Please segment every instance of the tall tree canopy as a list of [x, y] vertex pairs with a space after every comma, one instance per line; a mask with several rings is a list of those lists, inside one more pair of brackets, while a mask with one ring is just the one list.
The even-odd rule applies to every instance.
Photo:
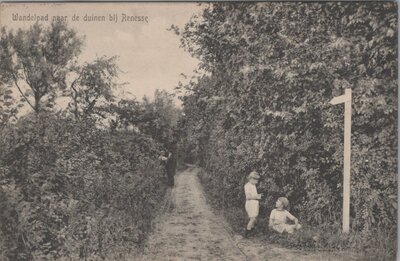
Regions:
[[[41, 111], [42, 99], [46, 98], [50, 105], [54, 100], [56, 91], [63, 88], [66, 88], [65, 81], [67, 73], [71, 71], [71, 66], [73, 65], [81, 51], [82, 41], [76, 34], [74, 30], [70, 29], [63, 23], [52, 23], [50, 27], [46, 28], [37, 23], [33, 25], [27, 30], [20, 29], [16, 32], [7, 32], [3, 27], [1, 33], [2, 43], [0, 51], [1, 61], [1, 84], [9, 83], [17, 89], [27, 103], [37, 112]], [[30, 90], [24, 91], [26, 85]], [[28, 97], [33, 96], [33, 101]]]
[[0, 61], [0, 85], [9, 92], [18, 93], [24, 101], [37, 113], [44, 109], [52, 109], [56, 99], [62, 95], [68, 94], [72, 100], [70, 104], [70, 108], [77, 118], [80, 114], [91, 112], [97, 102], [101, 99], [112, 101], [112, 89], [119, 71], [116, 62], [116, 57], [101, 57], [92, 62], [79, 65], [77, 59], [81, 52], [84, 40], [74, 29], [69, 28], [65, 22], [57, 21], [46, 27], [39, 23], [35, 23], [27, 29], [20, 29], [15, 32], [7, 31], [5, 27], [1, 28]]

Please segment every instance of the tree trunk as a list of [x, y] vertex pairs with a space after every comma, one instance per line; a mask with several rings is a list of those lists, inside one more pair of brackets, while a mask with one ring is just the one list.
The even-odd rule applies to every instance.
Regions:
[[35, 94], [35, 104], [34, 109], [36, 113], [39, 113], [41, 109], [40, 105], [40, 101], [41, 97], [36, 93]]

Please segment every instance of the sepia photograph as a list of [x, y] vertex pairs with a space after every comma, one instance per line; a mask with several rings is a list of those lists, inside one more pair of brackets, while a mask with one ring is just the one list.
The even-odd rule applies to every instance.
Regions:
[[57, 260], [184, 261], [188, 260], [215, 261], [397, 261], [398, 233], [398, 4], [394, 1], [311, 1], [229, 2], [41, 2], [0, 2], [0, 261]]

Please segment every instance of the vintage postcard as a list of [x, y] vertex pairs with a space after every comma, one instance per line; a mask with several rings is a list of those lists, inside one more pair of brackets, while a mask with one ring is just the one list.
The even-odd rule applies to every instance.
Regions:
[[397, 166], [398, 86], [398, 4], [392, 1], [344, 2], [194, 2], [0, 3], [0, 260], [314, 260], [395, 260], [397, 254], [398, 172]]

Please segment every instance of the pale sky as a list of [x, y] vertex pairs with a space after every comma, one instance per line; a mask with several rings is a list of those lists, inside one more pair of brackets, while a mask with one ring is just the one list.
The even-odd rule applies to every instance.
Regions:
[[[124, 73], [120, 75], [120, 82], [130, 82], [124, 87], [125, 95], [130, 92], [140, 99], [145, 95], [152, 97], [155, 89], [164, 89], [171, 92], [179, 81], [185, 82], [182, 73], [190, 77], [198, 64], [198, 60], [192, 57], [180, 47], [179, 37], [167, 29], [173, 24], [181, 28], [188, 22], [192, 15], [200, 13], [201, 7], [194, 3], [95, 3], [30, 4], [12, 3], [14, 4], [2, 4], [0, 10], [0, 25], [9, 28], [27, 27], [35, 22], [12, 21], [12, 14], [44, 16], [48, 14], [48, 21], [54, 16], [67, 16], [68, 24], [77, 30], [79, 35], [86, 35], [85, 46], [80, 57], [80, 61], [91, 61], [97, 56], [105, 55], [110, 56], [115, 55], [119, 56], [118, 64]], [[148, 22], [132, 21], [121, 22], [122, 14], [129, 16], [148, 16]], [[106, 21], [91, 22], [82, 20], [85, 15], [105, 16]], [[109, 21], [110, 15], [117, 14], [118, 22]], [[71, 21], [74, 14], [80, 16], [80, 21]]]

